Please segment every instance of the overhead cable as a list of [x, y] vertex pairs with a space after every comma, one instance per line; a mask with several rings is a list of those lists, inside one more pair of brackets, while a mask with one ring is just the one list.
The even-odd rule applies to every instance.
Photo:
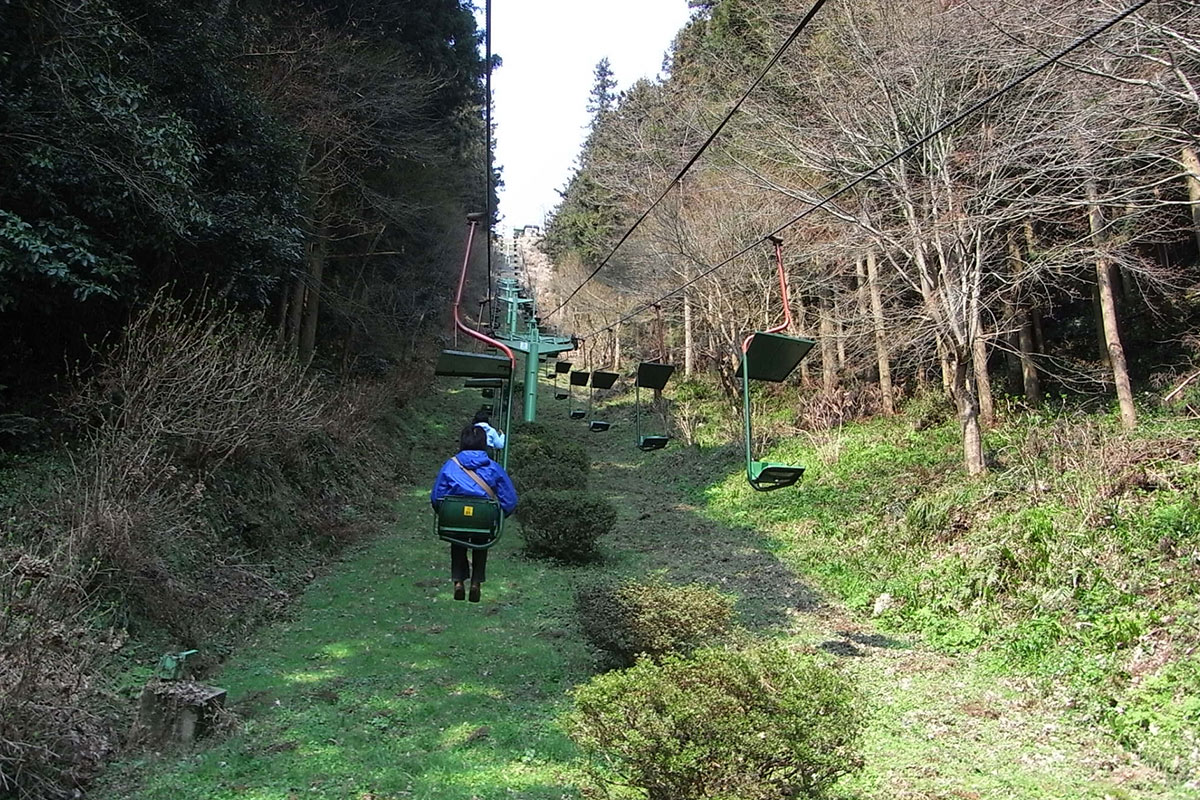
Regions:
[[639, 306], [633, 311], [610, 324], [586, 335], [591, 336], [610, 329], [638, 315], [689, 287], [750, 251], [764, 240], [776, 235], [818, 210], [822, 209], [847, 192], [950, 128], [977, 112], [1037, 74], [1043, 71], [1155, 0], [1140, 0], [1099, 27], [1076, 40], [1063, 49], [1022, 73], [997, 90], [953, 117], [922, 137], [873, 167], [839, 189], [772, 230], [758, 237], [749, 244], [691, 279], [665, 294]]
[[800, 35], [826, 0], [816, 0], [812, 7], [766, 64], [754, 80], [700, 147], [685, 164], [654, 201], [639, 217], [594, 270], [555, 308], [544, 317], [547, 319], [566, 306], [582, 288], [596, 276], [608, 263], [624, 243], [658, 205], [682, 179], [712, 143], [744, 102], [791, 45]]

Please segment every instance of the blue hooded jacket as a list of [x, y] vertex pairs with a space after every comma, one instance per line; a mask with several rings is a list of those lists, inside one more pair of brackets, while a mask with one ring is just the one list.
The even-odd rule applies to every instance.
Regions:
[[[456, 457], [463, 466], [473, 471], [495, 491], [500, 507], [506, 516], [512, 514], [517, 504], [517, 495], [512, 481], [501, 465], [491, 460], [483, 450], [465, 450], [459, 452]], [[430, 496], [431, 503], [436, 509], [442, 498], [452, 495], [478, 497], [487, 497], [486, 492], [452, 460], [448, 460], [443, 466], [433, 486]]]

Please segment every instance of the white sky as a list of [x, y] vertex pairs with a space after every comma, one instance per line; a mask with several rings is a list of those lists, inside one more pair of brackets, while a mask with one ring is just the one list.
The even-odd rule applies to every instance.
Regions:
[[656, 78], [672, 40], [690, 16], [686, 0], [492, 0], [492, 49], [504, 62], [493, 75], [494, 121], [497, 127], [496, 164], [504, 168], [499, 208], [502, 226], [543, 225], [543, 219], [558, 203], [557, 189], [565, 185], [576, 162], [589, 118], [586, 108], [597, 61], [608, 56], [620, 92], [642, 77]]

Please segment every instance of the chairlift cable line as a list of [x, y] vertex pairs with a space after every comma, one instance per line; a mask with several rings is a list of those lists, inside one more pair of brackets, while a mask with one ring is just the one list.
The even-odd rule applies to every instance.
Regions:
[[1016, 77], [1003, 86], [950, 119], [839, 189], [772, 230], [758, 237], [746, 246], [662, 296], [639, 306], [633, 311], [607, 326], [592, 331], [586, 336], [592, 336], [608, 330], [629, 320], [689, 287], [754, 249], [758, 244], [790, 227], [812, 213], [825, 207], [841, 196], [919, 147], [983, 108], [1124, 20], [1155, 0], [1141, 0], [1100, 26]]
[[485, 0], [485, 136], [486, 158], [485, 199], [486, 212], [485, 225], [485, 242], [487, 277], [487, 297], [490, 302], [493, 292], [492, 255], [492, 234], [494, 161], [492, 125], [492, 0]]
[[826, 0], [817, 0], [808, 12], [763, 68], [758, 75], [707, 138], [660, 194], [624, 234], [598, 266], [555, 308], [543, 318], [548, 319], [567, 305], [582, 288], [602, 270], [622, 246], [656, 207], [684, 177], [701, 156], [714, 141], [744, 102], [808, 25]]

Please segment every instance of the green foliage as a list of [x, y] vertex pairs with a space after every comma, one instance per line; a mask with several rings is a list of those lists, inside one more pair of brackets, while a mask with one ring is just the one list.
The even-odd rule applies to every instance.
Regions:
[[597, 560], [600, 555], [598, 544], [600, 537], [611, 531], [616, 519], [616, 509], [607, 498], [599, 494], [575, 490], [538, 489], [524, 491], [517, 510], [526, 551], [536, 557], [545, 557], [569, 563], [585, 563]]
[[669, 654], [687, 655], [696, 649], [728, 635], [732, 629], [734, 613], [734, 598], [701, 584], [675, 585], [656, 577], [648, 581], [628, 581], [620, 584], [602, 583], [582, 588], [576, 594], [576, 605], [585, 635], [594, 646], [609, 654], [621, 666], [632, 666], [642, 654], [656, 661]]
[[[987, 649], [1001, 662], [1075, 694], [1079, 703], [1159, 762], [1189, 773], [1197, 768], [1195, 759], [1163, 755], [1198, 730], [1181, 703], [1159, 703], [1154, 696], [1190, 697], [1181, 671], [1151, 666], [1160, 658], [1169, 665], [1192, 635], [1180, 622], [1189, 618], [1197, 584], [1187, 565], [1200, 529], [1195, 495], [1198, 479], [1191, 443], [1194, 434], [1169, 421], [1147, 423], [1137, 435], [1119, 434], [1106, 421], [1074, 412], [1011, 417], [988, 435], [998, 445], [995, 469], [980, 479], [967, 479], [958, 468], [954, 424], [912, 426], [907, 416], [847, 426], [838, 435], [835, 458], [823, 458], [817, 441], [781, 442], [774, 454], [810, 465], [803, 491], [763, 499], [747, 489], [737, 476], [708, 488], [709, 509], [720, 519], [769, 531], [781, 557], [853, 607], [867, 613], [884, 592], [895, 601], [882, 618], [885, 625], [922, 634], [935, 647], [954, 652]], [[1123, 722], [1145, 712], [1150, 703], [1165, 719], [1132, 727]], [[1141, 692], [1145, 679], [1130, 677], [1149, 670], [1156, 676], [1156, 692]], [[919, 419], [929, 419], [929, 408], [909, 406]]]
[[511, 429], [515, 438], [536, 438], [543, 439], [549, 436], [549, 431], [545, 425], [535, 422], [520, 421], [513, 424]]
[[738, 651], [702, 650], [689, 659], [667, 656], [660, 665], [645, 659], [630, 669], [602, 674], [574, 691], [575, 708], [567, 723], [571, 737], [604, 768], [597, 775], [643, 789], [651, 800], [698, 800], [702, 798], [814, 798], [823, 796], [839, 777], [860, 768], [859, 739], [865, 721], [861, 702], [848, 680], [809, 656], [795, 654], [778, 647], [766, 646]]
[[529, 436], [518, 434], [514, 436], [510, 447], [508, 469], [519, 492], [525, 492], [532, 489], [567, 489], [580, 490], [586, 487], [591, 464], [586, 452], [580, 445], [562, 438]]
[[[405, 3], [260, 3], [253, 8], [160, 0], [102, 0], [86, 3], [0, 4], [0, 308], [0, 338], [14, 343], [0, 369], [0, 382], [44, 387], [63, 360], [113, 332], [145, 298], [170, 285], [179, 297], [202, 290], [218, 294], [246, 310], [271, 311], [277, 324], [293, 320], [285, 311], [308, 252], [328, 257], [320, 284], [351, 303], [322, 302], [315, 344], [337, 340], [345, 370], [363, 353], [368, 363], [392, 362], [435, 317], [395, 310], [429, 307], [443, 292], [450, 266], [444, 240], [459, 233], [463, 205], [477, 206], [478, 176], [483, 170], [479, 36], [471, 9], [461, 4], [427, 0]], [[405, 257], [367, 256], [368, 248]], [[295, 327], [284, 325], [284, 336], [297, 339]]]
[[1200, 748], [1200, 697], [1195, 690], [1200, 684], [1200, 656], [1194, 653], [1166, 665], [1158, 672], [1147, 676], [1130, 691], [1126, 705], [1108, 709], [1106, 716], [1111, 726], [1124, 743], [1151, 756], [1153, 760], [1178, 774], [1186, 774], [1190, 766], [1189, 754]]
[[[570, 596], [576, 573], [527, 559], [506, 558], [484, 589], [482, 605], [450, 602], [444, 544], [433, 536], [379, 535], [353, 548], [288, 603], [286, 618], [262, 627], [223, 664], [217, 681], [235, 700], [235, 713], [248, 721], [185, 752], [156, 757], [134, 752], [86, 792], [89, 800], [144, 798], [212, 800], [231, 775], [258, 793], [285, 798], [301, 785], [310, 800], [384, 799], [463, 800], [473, 796], [490, 800], [515, 795], [527, 800], [557, 800], [578, 782], [576, 748], [556, 723], [567, 704], [566, 691], [587, 674], [588, 659], [581, 643], [563, 633], [563, 598]], [[387, 531], [428, 531], [427, 486], [407, 486], [380, 526]], [[405, 413], [405, 427], [431, 418], [450, 425], [468, 411], [439, 399], [418, 415]], [[444, 455], [432, 450], [421, 454], [422, 482]], [[305, 742], [342, 744], [314, 760]], [[423, 660], [419, 669], [397, 669], [397, 657]], [[387, 648], [370, 644], [382, 638], [394, 643]], [[201, 643], [202, 655], [211, 649], [211, 640]], [[146, 654], [150, 665], [161, 650]]]

